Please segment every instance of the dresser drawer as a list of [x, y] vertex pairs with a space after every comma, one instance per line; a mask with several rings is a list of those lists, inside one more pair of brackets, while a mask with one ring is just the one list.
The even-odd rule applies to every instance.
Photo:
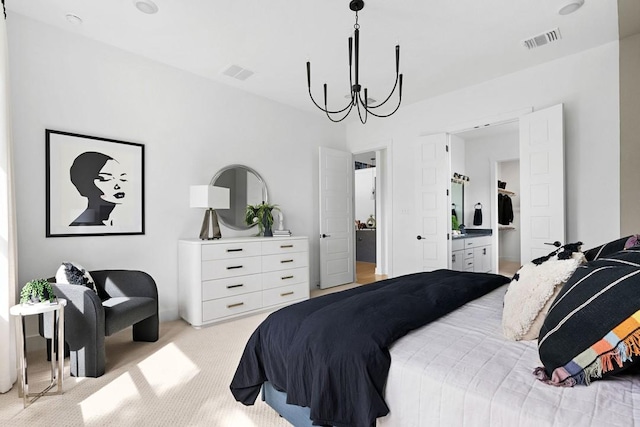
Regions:
[[202, 282], [202, 297], [203, 301], [233, 296], [253, 292], [260, 291], [262, 288], [262, 277], [259, 273], [253, 275], [241, 276], [229, 278], [213, 280], [210, 280]]
[[253, 274], [259, 274], [261, 271], [261, 257], [249, 257], [245, 258], [229, 259], [202, 261], [202, 281], [207, 280], [232, 277]]
[[297, 253], [292, 253], [272, 255], [267, 255], [262, 257], [262, 272], [268, 272], [288, 269], [292, 269], [300, 267], [308, 267], [308, 252], [295, 252]]
[[308, 283], [300, 283], [300, 284], [285, 286], [277, 288], [264, 290], [263, 293], [263, 305], [266, 307], [286, 303], [290, 301], [308, 298], [309, 294]]
[[466, 259], [473, 258], [474, 256], [474, 249], [472, 248], [465, 248], [464, 253], [464, 258]]
[[294, 269], [265, 273], [263, 275], [262, 289], [268, 289], [288, 285], [303, 283], [303, 282], [308, 284], [308, 269], [305, 267]]
[[203, 322], [206, 322], [258, 309], [260, 309], [262, 305], [262, 292], [255, 292], [246, 294], [230, 297], [206, 301], [202, 303], [202, 310]]
[[202, 245], [202, 261], [218, 259], [230, 259], [242, 257], [257, 256], [261, 256], [261, 246], [260, 242], [241, 242], [237, 243], [227, 243], [205, 244]]
[[296, 252], [308, 252], [308, 241], [305, 239], [296, 239], [294, 240], [283, 240], [267, 242], [262, 242], [262, 254], [265, 255], [278, 254]]

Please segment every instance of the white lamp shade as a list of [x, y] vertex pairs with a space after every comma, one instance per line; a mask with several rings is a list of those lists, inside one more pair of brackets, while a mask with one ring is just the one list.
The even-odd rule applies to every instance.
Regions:
[[197, 208], [229, 209], [230, 205], [230, 189], [222, 187], [217, 187], [210, 185], [194, 185], [190, 187], [190, 207]]

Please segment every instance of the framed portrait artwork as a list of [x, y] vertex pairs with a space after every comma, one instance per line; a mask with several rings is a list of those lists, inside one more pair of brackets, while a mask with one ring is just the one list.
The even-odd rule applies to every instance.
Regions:
[[93, 236], [144, 234], [144, 145], [135, 143], [46, 129], [46, 237]]

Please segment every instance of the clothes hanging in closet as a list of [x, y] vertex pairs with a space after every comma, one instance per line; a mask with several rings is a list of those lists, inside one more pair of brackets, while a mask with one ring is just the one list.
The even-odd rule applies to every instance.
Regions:
[[514, 217], [513, 211], [512, 202], [511, 198], [507, 195], [502, 194], [498, 194], [498, 220], [499, 224], [504, 225], [509, 225], [513, 221]]

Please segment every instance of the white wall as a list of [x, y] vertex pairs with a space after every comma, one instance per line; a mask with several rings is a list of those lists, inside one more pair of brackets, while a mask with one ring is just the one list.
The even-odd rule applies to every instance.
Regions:
[[[530, 107], [537, 110], [564, 102], [566, 162], [567, 236], [569, 241], [582, 240], [587, 247], [618, 237], [620, 228], [619, 105], [618, 42], [613, 42], [594, 49], [417, 103], [402, 106], [396, 115], [386, 119], [370, 120], [365, 127], [357, 123], [349, 123], [347, 130], [348, 148], [358, 152], [372, 139], [392, 139], [393, 177], [393, 270], [389, 273], [394, 276], [415, 271], [417, 249], [414, 205], [414, 170], [415, 142], [419, 135], [443, 132], [460, 124]], [[405, 91], [411, 91], [411, 80], [420, 76], [405, 76]], [[593, 203], [593, 194], [598, 196], [598, 203]]]
[[[124, 268], [145, 270], [155, 278], [159, 289], [161, 320], [177, 318], [177, 239], [197, 237], [203, 214], [201, 210], [189, 209], [188, 190], [191, 184], [207, 184], [218, 170], [227, 164], [240, 163], [256, 169], [267, 182], [271, 201], [282, 206], [288, 228], [295, 234], [310, 236], [311, 286], [319, 282], [318, 247], [318, 145], [345, 149], [344, 127], [327, 123], [326, 117], [302, 112], [282, 105], [54, 28], [9, 12], [8, 26], [15, 154], [19, 260], [19, 284], [34, 278], [52, 276], [63, 260], [75, 260], [88, 269]], [[145, 144], [146, 235], [134, 236], [45, 238], [45, 128]]]
[[638, 197], [638, 189], [640, 185], [640, 168], [637, 161], [640, 157], [640, 145], [639, 141], [640, 127], [640, 33], [625, 38], [620, 41], [620, 104], [621, 150], [620, 163], [622, 180], [621, 181], [621, 236], [640, 233], [640, 197]]

